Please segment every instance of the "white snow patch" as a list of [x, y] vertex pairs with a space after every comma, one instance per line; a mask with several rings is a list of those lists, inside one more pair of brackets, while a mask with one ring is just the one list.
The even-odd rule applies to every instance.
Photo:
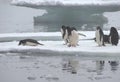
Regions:
[[[40, 36], [45, 37], [52, 37], [54, 36], [58, 37], [62, 37], [61, 32], [40, 32], [36, 33], [4, 33], [0, 34], [0, 38], [10, 37], [8, 38], [17, 37], [42, 37]], [[78, 33], [82, 33], [82, 34], [86, 35], [86, 37], [82, 36], [80, 36], [80, 39], [90, 39], [95, 37], [95, 31], [78, 31]], [[105, 34], [109, 34], [109, 31], [104, 31]]]
[[[81, 33], [85, 34], [87, 37], [80, 36], [79, 41], [79, 46], [75, 47], [68, 47], [67, 45], [63, 45], [64, 43], [64, 41], [52, 41], [54, 40], [48, 41], [47, 40], [43, 41], [39, 40], [40, 43], [44, 44], [44, 46], [33, 46], [35, 47], [31, 46], [18, 46], [19, 41], [3, 42], [0, 43], [0, 52], [5, 51], [5, 52], [13, 50], [12, 51], [16, 50], [15, 51], [17, 50], [20, 51], [25, 50], [36, 51], [36, 50], [40, 52], [42, 51], [49, 52], [51, 51], [56, 52], [60, 52], [65, 53], [63, 52], [73, 53], [74, 55], [74, 52], [81, 53], [79, 52], [88, 53], [90, 52], [95, 53], [120, 53], [120, 44], [117, 45], [119, 46], [113, 46], [109, 44], [108, 44], [104, 47], [98, 47], [97, 43], [93, 40], [88, 40], [94, 38], [95, 36], [95, 31], [78, 31]], [[55, 36], [61, 37], [61, 33], [59, 32], [53, 32], [47, 33], [47, 32], [45, 33], [18, 33], [4, 34], [0, 34], [0, 37], [15, 37], [13, 36], [19, 37], [32, 36], [36, 36], [40, 37], [41, 36], [45, 37], [48, 36], [48, 37]], [[105, 34], [109, 34], [109, 31], [104, 31]]]
[[46, 52], [49, 51], [64, 52], [72, 52], [70, 53], [79, 52], [85, 52], [100, 53], [120, 53], [120, 45], [117, 46], [107, 45], [104, 47], [98, 47], [96, 43], [92, 40], [87, 40], [89, 41], [79, 41], [79, 46], [75, 47], [69, 47], [65, 45], [62, 44], [65, 42], [61, 41], [38, 41], [41, 43], [46, 44], [43, 46], [34, 46], [36, 47], [30, 46], [18, 46], [18, 43], [20, 42], [14, 42], [16, 41], [12, 42], [8, 42], [0, 43], [0, 51], [7, 51], [5, 52], [12, 50], [20, 50], [18, 51], [23, 50], [34, 50], [32, 51], [36, 50], [40, 51], [45, 50]]

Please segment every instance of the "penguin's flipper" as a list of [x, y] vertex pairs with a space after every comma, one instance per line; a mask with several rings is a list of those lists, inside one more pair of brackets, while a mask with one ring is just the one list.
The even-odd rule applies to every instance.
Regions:
[[45, 44], [38, 43], [38, 44], [43, 46]]
[[79, 33], [77, 34], [85, 37], [87, 36], [81, 33]]

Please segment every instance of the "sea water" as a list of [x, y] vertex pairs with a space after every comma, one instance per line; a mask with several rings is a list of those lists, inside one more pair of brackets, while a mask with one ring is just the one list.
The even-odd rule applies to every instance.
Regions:
[[120, 74], [120, 62], [118, 58], [114, 57], [102, 57], [98, 56], [94, 57], [89, 57], [81, 55], [77, 56], [78, 55], [73, 54], [73, 56], [67, 56], [69, 55], [61, 56], [56, 54], [56, 56], [51, 54], [47, 55], [46, 54], [32, 53], [3, 53], [5, 54], [0, 54], [0, 81], [3, 82], [11, 82], [9, 81], [16, 82], [32, 82], [30, 81], [39, 82], [50, 82], [48, 81], [55, 82], [67, 82], [65, 81], [74, 82], [72, 81], [78, 82], [82, 81], [83, 82], [107, 82], [107, 81], [111, 82], [116, 81], [114, 82], [119, 82], [120, 78], [119, 76]]

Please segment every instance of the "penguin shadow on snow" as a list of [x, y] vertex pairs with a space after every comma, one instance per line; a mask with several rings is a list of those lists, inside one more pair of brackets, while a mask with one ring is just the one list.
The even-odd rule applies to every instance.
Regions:
[[29, 46], [34, 46], [43, 45], [41, 46], [45, 45], [40, 43], [36, 40], [32, 39], [23, 39], [25, 40], [20, 40], [18, 45]]

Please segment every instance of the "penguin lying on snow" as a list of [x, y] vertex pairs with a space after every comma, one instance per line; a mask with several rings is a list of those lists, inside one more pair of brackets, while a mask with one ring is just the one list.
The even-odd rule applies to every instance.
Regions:
[[37, 41], [33, 39], [23, 39], [25, 40], [20, 40], [18, 45], [29, 46], [33, 46], [42, 45], [44, 44], [42, 44]]
[[100, 27], [99, 25], [96, 30], [95, 36], [97, 44], [99, 45], [97, 46], [105, 46], [104, 41], [104, 34], [101, 28]]
[[110, 42], [112, 45], [116, 45], [116, 47], [119, 41], [119, 35], [115, 27], [111, 27], [109, 36], [110, 38]]

